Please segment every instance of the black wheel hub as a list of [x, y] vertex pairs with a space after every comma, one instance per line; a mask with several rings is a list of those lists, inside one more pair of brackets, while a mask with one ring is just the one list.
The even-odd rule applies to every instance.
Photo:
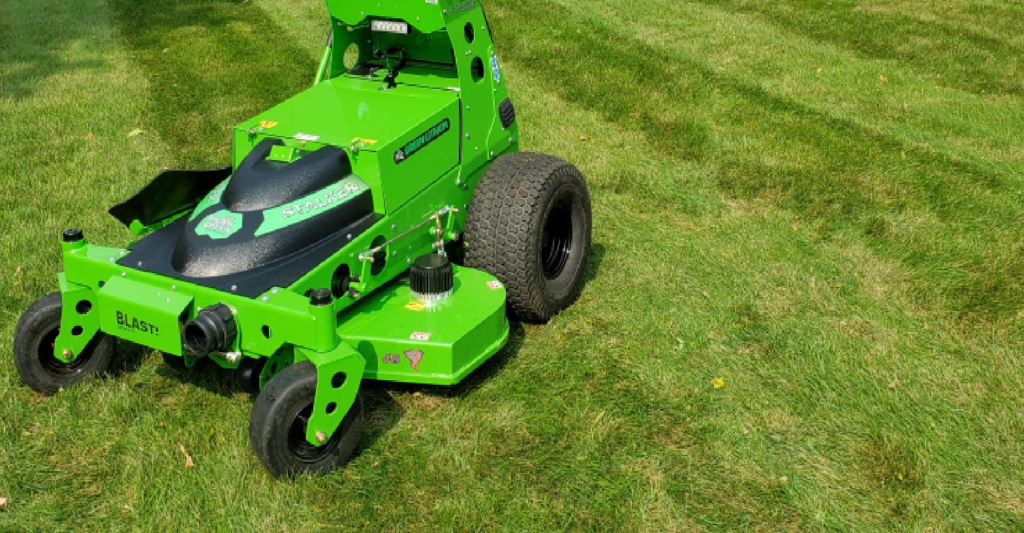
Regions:
[[541, 240], [541, 260], [546, 279], [551, 280], [557, 278], [563, 271], [569, 259], [573, 241], [573, 222], [571, 197], [563, 195], [552, 207], [544, 223]]
[[309, 419], [313, 409], [312, 403], [300, 411], [293, 420], [288, 433], [288, 446], [291, 453], [299, 460], [305, 463], [315, 463], [323, 459], [333, 452], [337, 447], [343, 432], [343, 427], [339, 427], [329, 441], [323, 445], [318, 447], [306, 441], [306, 433]]
[[60, 375], [71, 374], [77, 372], [87, 363], [88, 358], [86, 353], [81, 354], [74, 361], [67, 363], [61, 361], [55, 357], [55, 342], [59, 332], [59, 328], [53, 330], [45, 335], [41, 341], [37, 351], [40, 362], [45, 369], [53, 374]]

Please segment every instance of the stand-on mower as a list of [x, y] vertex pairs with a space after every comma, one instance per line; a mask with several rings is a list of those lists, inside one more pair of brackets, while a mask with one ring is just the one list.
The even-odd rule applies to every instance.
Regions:
[[454, 385], [502, 348], [510, 332], [505, 310], [523, 321], [544, 322], [577, 299], [583, 284], [591, 237], [590, 199], [584, 179], [574, 166], [555, 157], [519, 152], [516, 118], [483, 11], [477, 0], [327, 0], [332, 29], [313, 87], [233, 129], [232, 166], [210, 170], [166, 170], [110, 213], [141, 238], [123, 249], [88, 244], [80, 228], [63, 231], [63, 273], [59, 275], [60, 291], [44, 296], [25, 311], [16, 328], [13, 355], [22, 380], [38, 392], [49, 395], [109, 368], [118, 338], [161, 351], [168, 365], [185, 370], [211, 361], [234, 372], [243, 390], [259, 393], [248, 426], [252, 449], [271, 475], [329, 471], [346, 463], [358, 443], [364, 417], [358, 390], [363, 379]]

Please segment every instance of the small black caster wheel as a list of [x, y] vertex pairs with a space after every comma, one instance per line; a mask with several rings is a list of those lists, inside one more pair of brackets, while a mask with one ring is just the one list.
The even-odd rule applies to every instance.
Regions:
[[312, 363], [305, 361], [289, 366], [272, 378], [257, 398], [251, 414], [249, 429], [251, 445], [255, 454], [270, 474], [276, 478], [291, 475], [298, 475], [306, 472], [323, 473], [339, 468], [348, 462], [358, 443], [363, 425], [363, 407], [359, 396], [332, 437], [323, 445], [315, 446], [306, 440], [307, 423], [312, 413], [317, 382], [316, 369]]
[[243, 357], [238, 367], [235, 372], [237, 382], [242, 390], [249, 393], [258, 393], [260, 390], [260, 376], [267, 360], [263, 358], [255, 359], [256, 358]]
[[30, 306], [21, 317], [16, 327], [13, 346], [16, 367], [23, 381], [33, 389], [45, 395], [51, 395], [63, 388], [67, 388], [81, 381], [90, 375], [107, 372], [116, 350], [116, 341], [114, 337], [98, 332], [80, 355], [71, 363], [64, 363], [55, 357], [54, 344], [61, 328], [62, 299], [58, 291], [42, 297]]

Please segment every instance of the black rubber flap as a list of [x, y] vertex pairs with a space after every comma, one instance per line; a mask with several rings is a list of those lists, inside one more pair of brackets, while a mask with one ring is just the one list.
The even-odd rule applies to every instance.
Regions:
[[410, 291], [423, 295], [437, 295], [445, 293], [451, 290], [453, 286], [453, 268], [450, 262], [446, 257], [439, 254], [425, 254], [416, 259], [410, 270]]
[[225, 168], [198, 170], [164, 170], [131, 198], [109, 209], [109, 213], [125, 225], [130, 227], [131, 223], [137, 219], [143, 226], [149, 226], [168, 217], [196, 206], [203, 197], [231, 174], [231, 166]]

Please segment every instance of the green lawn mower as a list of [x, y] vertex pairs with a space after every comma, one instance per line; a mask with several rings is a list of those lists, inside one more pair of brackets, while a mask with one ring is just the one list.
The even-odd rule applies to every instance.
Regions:
[[591, 238], [590, 199], [584, 179], [574, 166], [556, 157], [518, 152], [518, 126], [483, 10], [477, 0], [327, 0], [332, 29], [314, 86], [232, 130], [232, 166], [217, 170], [165, 170], [135, 195], [109, 211], [141, 238], [122, 249], [88, 244], [80, 228], [63, 231], [61, 289], [31, 304], [16, 326], [14, 357], [21, 379], [38, 392], [49, 395], [109, 368], [118, 338], [161, 351], [167, 364], [184, 369], [211, 362], [234, 371], [243, 391], [259, 392], [248, 425], [252, 449], [272, 476], [329, 471], [346, 463], [358, 443], [364, 417], [358, 388], [364, 379], [439, 385], [455, 385], [504, 346], [510, 330], [506, 312], [523, 321], [544, 322], [574, 301], [582, 291]]

